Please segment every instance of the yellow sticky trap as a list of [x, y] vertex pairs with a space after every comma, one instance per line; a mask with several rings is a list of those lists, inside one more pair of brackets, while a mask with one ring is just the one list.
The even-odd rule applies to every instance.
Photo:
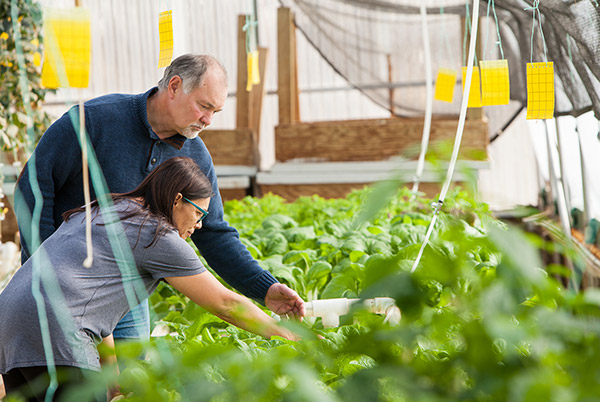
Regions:
[[554, 97], [554, 71], [553, 62], [542, 62], [538, 63], [527, 63], [527, 110], [526, 119], [553, 119], [555, 102]]
[[509, 103], [510, 93], [509, 77], [508, 64], [507, 60], [495, 60], [491, 61], [480, 61], [481, 81], [482, 103], [484, 106], [499, 105], [505, 105]]
[[434, 99], [446, 102], [452, 103], [453, 99], [453, 95], [454, 89], [456, 85], [457, 75], [457, 71], [450, 69], [440, 68], [438, 71], [436, 82]]
[[44, 62], [42, 68], [42, 85], [48, 88], [70, 87], [77, 88], [88, 88], [91, 56], [91, 37], [90, 14], [89, 10], [81, 7], [67, 9], [45, 9], [44, 16], [44, 35], [46, 45], [44, 51]]
[[172, 59], [173, 53], [173, 39], [172, 16], [172, 10], [167, 10], [169, 11], [164, 11], [159, 14], [159, 34], [160, 46], [158, 68], [165, 67], [170, 65]]
[[246, 89], [248, 92], [252, 90], [253, 85], [260, 84], [259, 63], [259, 58], [258, 51], [253, 51], [247, 54], [247, 85]]
[[[475, 66], [473, 68], [468, 103], [467, 107], [475, 107], [477, 108], [482, 107], [481, 95], [480, 84], [480, 78], [479, 67]], [[462, 88], [464, 93], [464, 88], [466, 79], [467, 71], [467, 67], [462, 67]]]

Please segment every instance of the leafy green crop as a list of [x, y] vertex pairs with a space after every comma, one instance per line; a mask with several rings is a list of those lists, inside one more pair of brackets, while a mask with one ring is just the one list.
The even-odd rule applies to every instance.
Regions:
[[[594, 288], [578, 294], [564, 290], [556, 279], [544, 271], [538, 250], [527, 235], [492, 218], [485, 206], [456, 191], [447, 198], [430, 242], [415, 273], [409, 273], [431, 218], [431, 200], [414, 199], [404, 190], [377, 212], [363, 212], [367, 190], [356, 192], [343, 199], [301, 198], [292, 204], [272, 195], [229, 202], [225, 205], [226, 218], [240, 233], [244, 243], [264, 268], [296, 290], [307, 300], [341, 297], [393, 297], [403, 313], [401, 323], [393, 328], [383, 322], [383, 317], [357, 310], [337, 328], [324, 330], [319, 320], [307, 319], [302, 323], [284, 323], [303, 335], [303, 341], [267, 340], [223, 323], [163, 284], [151, 297], [156, 321], [168, 327], [172, 334], [152, 341], [147, 347], [148, 361], [138, 360], [142, 345], [130, 344], [122, 349], [125, 367], [118, 379], [127, 400], [206, 401], [532, 401], [593, 401], [600, 395], [600, 292]], [[369, 221], [358, 220], [368, 215]]]

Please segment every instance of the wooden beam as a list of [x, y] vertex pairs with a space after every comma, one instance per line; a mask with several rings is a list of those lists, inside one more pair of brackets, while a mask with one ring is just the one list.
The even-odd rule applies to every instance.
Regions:
[[206, 145], [212, 156], [214, 165], [230, 165], [253, 166], [257, 166], [257, 146], [254, 134], [250, 128], [239, 128], [234, 130], [206, 130], [201, 132], [200, 136]]
[[237, 77], [236, 100], [236, 128], [246, 128], [250, 127], [250, 107], [251, 109], [250, 95], [248, 91], [246, 91], [247, 81], [247, 63], [246, 40], [246, 32], [243, 31], [243, 27], [246, 22], [246, 15], [238, 15], [238, 43], [237, 54], [238, 58], [237, 63]]
[[[393, 118], [391, 119], [379, 119], [305, 123], [299, 123], [276, 126], [275, 133], [276, 161], [281, 162], [293, 160], [304, 160], [324, 162], [349, 161], [374, 161], [385, 160], [398, 155], [403, 155], [408, 158], [417, 159], [424, 124], [422, 118]], [[461, 148], [461, 158], [485, 160], [487, 146], [489, 142], [487, 123], [481, 120], [466, 121]], [[457, 126], [457, 119], [439, 119], [432, 120], [430, 143], [442, 141], [453, 142]]]
[[279, 110], [279, 124], [289, 124], [300, 120], [299, 119], [298, 91], [296, 57], [295, 34], [295, 26], [293, 20], [293, 14], [289, 8], [279, 7], [277, 14], [278, 36], [278, 88]]
[[300, 115], [299, 88], [298, 77], [297, 49], [297, 45], [296, 34], [297, 32], [294, 19], [294, 15], [292, 13], [291, 28], [291, 32], [292, 40], [290, 46], [291, 55], [292, 59], [293, 74], [294, 80], [293, 79], [292, 93], [294, 106], [293, 113], [293, 122], [301, 122]]
[[[291, 202], [302, 196], [307, 196], [318, 195], [324, 198], [342, 198], [347, 196], [351, 191], [361, 189], [374, 183], [328, 183], [326, 184], [278, 184], [260, 185], [258, 191], [260, 196], [270, 193], [280, 196]], [[426, 197], [433, 198], [438, 196], [441, 188], [441, 183], [420, 183], [419, 191], [425, 193]], [[452, 183], [452, 187], [464, 185], [462, 183]], [[412, 183], [407, 183], [403, 185], [411, 189]]]
[[254, 85], [250, 94], [250, 106], [251, 108], [250, 113], [249, 126], [256, 135], [256, 141], [258, 144], [260, 137], [260, 127], [261, 121], [262, 105], [266, 92], [266, 83], [265, 81], [268, 56], [268, 49], [261, 47], [258, 49], [259, 55], [259, 61], [260, 83], [256, 85]]
[[388, 74], [388, 83], [390, 84], [389, 91], [389, 110], [392, 118], [394, 115], [394, 89], [392, 83], [393, 85], [393, 70], [391, 54], [387, 54]]
[[219, 190], [221, 197], [223, 201], [227, 201], [236, 199], [237, 200], [241, 199], [249, 195], [251, 195], [249, 189], [240, 188], [238, 189], [224, 189], [220, 188]]

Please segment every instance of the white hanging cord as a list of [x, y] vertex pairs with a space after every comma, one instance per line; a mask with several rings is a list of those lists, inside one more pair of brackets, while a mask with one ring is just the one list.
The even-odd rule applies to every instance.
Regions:
[[475, 47], [477, 35], [479, 8], [479, 0], [473, 0], [472, 25], [471, 34], [467, 64], [467, 70], [463, 92], [463, 96], [457, 130], [455, 138], [454, 146], [445, 181], [441, 190], [439, 198], [434, 208], [433, 217], [428, 228], [426, 235], [418, 254], [412, 267], [411, 272], [415, 271], [419, 263], [425, 248], [428, 242], [434, 227], [440, 209], [443, 203], [451, 182], [457, 160], [465, 124], [468, 101], [472, 79], [473, 63], [475, 55]]
[[532, 29], [530, 49], [530, 62], [533, 63], [534, 34], [535, 30], [536, 20], [536, 11], [538, 15], [538, 20], [540, 33], [542, 41], [544, 54], [545, 62], [548, 62], [547, 53], [547, 48], [543, 31], [542, 26], [541, 17], [541, 13], [539, 10], [539, 6], [540, 0], [534, 0], [532, 7], [525, 8], [525, 10], [533, 10], [532, 15], [533, 20], [532, 21]]
[[425, 117], [422, 138], [421, 149], [418, 161], [417, 168], [413, 181], [412, 192], [417, 193], [424, 168], [425, 157], [427, 150], [430, 136], [432, 115], [433, 93], [431, 55], [430, 42], [428, 29], [426, 7], [422, 2], [420, 9], [422, 30], [424, 46], [425, 60], [426, 90], [426, 102]]
[[85, 128], [85, 114], [81, 88], [79, 90], [79, 107], [80, 139], [82, 154], [82, 167], [83, 185], [85, 208], [86, 236], [87, 256], [83, 263], [84, 267], [89, 268], [92, 266], [93, 258], [91, 211], [91, 202], [89, 182], [89, 174], [87, 148], [87, 144]]
[[486, 25], [486, 33], [484, 43], [484, 48], [482, 58], [484, 61], [487, 57], [487, 49], [489, 33], [490, 29], [489, 30], [490, 20], [489, 16], [490, 12], [490, 6], [492, 11], [495, 23], [497, 37], [497, 41], [495, 43], [499, 48], [501, 59], [504, 59], [504, 54], [502, 46], [500, 33], [498, 20], [495, 8], [494, 0], [488, 0], [488, 4], [487, 8], [486, 17], [487, 24]]
[[[559, 182], [559, 170], [554, 162], [552, 148], [550, 145], [550, 139], [549, 120], [545, 120], [546, 136], [548, 154], [549, 166], [552, 173], [550, 177], [552, 177], [557, 192], [556, 196], [558, 207], [559, 219], [566, 239], [571, 239], [571, 227], [569, 217], [569, 213], [565, 194], [563, 178], [562, 175]], [[577, 280], [575, 276], [575, 268], [570, 258], [566, 257], [566, 264], [572, 273], [570, 283], [573, 290], [577, 291], [578, 287]], [[560, 160], [560, 153], [557, 148], [558, 157]]]
[[585, 159], [583, 150], [584, 148], [583, 140], [581, 131], [579, 129], [579, 122], [576, 117], [576, 132], [578, 140], [578, 144], [580, 159], [580, 167], [582, 182], [583, 204], [583, 215], [584, 227], [587, 227], [589, 219], [589, 205], [590, 207], [589, 190], [587, 184], [588, 179], [587, 176], [587, 171], [585, 167]]
[[568, 212], [571, 210], [571, 203], [570, 190], [567, 181], [566, 171], [565, 166], [563, 162], [563, 151], [562, 142], [558, 120], [558, 118], [553, 119], [555, 123], [556, 141], [556, 148], [558, 157], [558, 161], [560, 174], [560, 183], [563, 188], [563, 190], [565, 197], [565, 204]]

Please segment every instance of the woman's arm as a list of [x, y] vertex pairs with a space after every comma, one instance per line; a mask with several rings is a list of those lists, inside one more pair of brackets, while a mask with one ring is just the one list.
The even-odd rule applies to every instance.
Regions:
[[[102, 339], [101, 343], [103, 352], [100, 357], [100, 361], [103, 368], [105, 369], [109, 366], [111, 370], [114, 370], [117, 376], [119, 374], [119, 370], [117, 362], [117, 357], [115, 349], [115, 342], [112, 334]], [[115, 397], [120, 394], [119, 386], [115, 383], [108, 386], [107, 391], [107, 401], [111, 401]]]
[[294, 333], [278, 325], [274, 319], [270, 317], [248, 299], [225, 288], [210, 272], [206, 271], [198, 275], [179, 277], [167, 277], [165, 280], [197, 304], [229, 323], [267, 338], [276, 335], [292, 340], [299, 339]]

